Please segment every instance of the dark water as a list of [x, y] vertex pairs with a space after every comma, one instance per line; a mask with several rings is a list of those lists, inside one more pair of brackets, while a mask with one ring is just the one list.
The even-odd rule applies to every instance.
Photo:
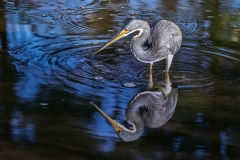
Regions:
[[[209, 1], [173, 0], [168, 1], [160, 0], [120, 0], [116, 1], [112, 0], [79, 0], [65, 1], [18, 0], [14, 1], [0, 1], [0, 118], [0, 159], [124, 159], [225, 159], [239, 159], [240, 155], [240, 61], [240, 1], [213, 0]], [[125, 109], [131, 99], [137, 94], [146, 90], [149, 71], [148, 65], [137, 61], [129, 51], [129, 42], [131, 37], [123, 39], [109, 47], [96, 56], [91, 55], [105, 43], [131, 18], [143, 19], [151, 23], [159, 19], [169, 19], [179, 26], [183, 34], [183, 40], [182, 47], [174, 58], [169, 75], [172, 83], [178, 84], [178, 99], [174, 114], [168, 122], [162, 126], [154, 129], [146, 127], [142, 135], [138, 140], [126, 143], [119, 138], [112, 127], [89, 102], [94, 102], [111, 117], [118, 122], [125, 124]], [[164, 83], [164, 73], [165, 61], [154, 63], [153, 70], [153, 77], [155, 85]], [[125, 83], [133, 83], [138, 86], [130, 89], [121, 85]]]

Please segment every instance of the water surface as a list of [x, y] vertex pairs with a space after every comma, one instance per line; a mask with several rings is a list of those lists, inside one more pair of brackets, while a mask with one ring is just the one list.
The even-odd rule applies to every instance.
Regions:
[[[85, 0], [59, 1], [18, 0], [0, 2], [0, 96], [0, 158], [5, 159], [67, 159], [211, 159], [236, 159], [240, 156], [238, 151], [240, 147], [240, 129], [239, 125], [240, 101], [240, 4], [238, 0], [226, 1], [197, 1], [175, 0], [167, 1], [147, 0], [124, 0], [112, 1]], [[149, 66], [136, 60], [129, 50], [130, 37], [120, 40], [97, 55], [91, 55], [117, 33], [123, 24], [133, 18], [143, 19], [150, 23], [160, 19], [169, 19], [179, 26], [183, 34], [183, 40], [182, 47], [174, 58], [169, 75], [172, 83], [177, 84], [178, 88], [178, 101], [173, 115], [169, 121], [161, 127], [153, 129], [146, 126], [142, 135], [138, 140], [126, 143], [119, 138], [112, 127], [89, 102], [93, 102], [119, 123], [125, 124], [125, 109], [131, 99], [137, 94], [146, 90], [149, 71]], [[164, 83], [165, 60], [153, 64], [153, 77], [155, 85], [160, 85]], [[138, 86], [132, 88], [125, 88], [122, 83], [133, 83]]]

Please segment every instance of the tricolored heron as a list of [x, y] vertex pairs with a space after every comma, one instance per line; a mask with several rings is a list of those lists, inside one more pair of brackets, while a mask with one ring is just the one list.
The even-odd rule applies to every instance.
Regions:
[[134, 32], [139, 32], [131, 39], [131, 47], [133, 55], [140, 61], [146, 63], [150, 63], [150, 67], [149, 82], [152, 83], [152, 67], [153, 63], [161, 60], [166, 58], [166, 67], [165, 71], [168, 72], [174, 55], [175, 55], [180, 48], [182, 40], [182, 35], [181, 31], [177, 25], [172, 22], [165, 20], [161, 20], [154, 23], [150, 27], [146, 21], [134, 19], [124, 25], [119, 33], [114, 37], [100, 49], [93, 54], [95, 54], [102, 50], [116, 41]]
[[144, 123], [151, 128], [157, 128], [165, 124], [172, 116], [174, 112], [177, 103], [178, 95], [178, 88], [172, 88], [169, 78], [168, 73], [166, 73], [165, 81], [165, 87], [159, 89], [155, 91], [146, 91], [139, 93], [135, 96], [132, 99], [129, 103], [126, 109], [125, 114], [127, 122], [133, 126], [129, 129], [123, 125], [120, 124], [111, 118], [106, 114], [98, 107], [93, 103], [91, 102], [98, 110], [112, 125], [114, 129], [120, 138], [125, 141], [132, 141], [138, 139], [141, 135], [144, 129]]

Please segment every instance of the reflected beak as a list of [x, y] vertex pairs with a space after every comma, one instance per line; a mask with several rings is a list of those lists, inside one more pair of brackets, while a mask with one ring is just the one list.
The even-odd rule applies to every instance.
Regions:
[[96, 107], [96, 108], [102, 115], [113, 127], [117, 133], [121, 133], [122, 131], [121, 127], [120, 129], [120, 124], [115, 121], [111, 118], [105, 113], [96, 105], [92, 102], [90, 102], [92, 105]]
[[128, 29], [123, 29], [125, 30], [122, 30], [119, 34], [114, 37], [106, 44], [100, 49], [96, 52], [93, 54], [95, 54], [101, 51], [102, 50], [116, 41], [126, 36], [128, 32]]

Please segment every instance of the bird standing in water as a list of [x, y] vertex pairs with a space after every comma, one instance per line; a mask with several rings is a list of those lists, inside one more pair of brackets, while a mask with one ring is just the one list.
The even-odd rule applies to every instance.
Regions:
[[110, 117], [105, 113], [96, 105], [92, 102], [89, 102], [96, 107], [96, 108], [102, 115], [113, 127], [116, 132], [121, 139], [127, 142], [129, 141], [133, 141], [139, 138], [144, 130], [144, 126], [146, 125], [151, 128], [157, 128], [165, 124], [171, 118], [174, 113], [177, 104], [178, 96], [178, 87], [172, 87], [169, 77], [168, 73], [166, 71], [165, 76], [165, 83], [164, 87], [159, 88], [154, 91], [147, 91], [141, 92], [134, 96], [131, 100], [126, 108], [125, 112], [126, 120], [132, 127], [129, 128], [117, 122]]
[[180, 49], [182, 40], [182, 35], [181, 31], [177, 25], [172, 22], [165, 20], [161, 20], [154, 23], [150, 27], [146, 21], [134, 19], [124, 25], [119, 33], [100, 49], [93, 54], [95, 54], [99, 52], [116, 41], [132, 33], [137, 32], [137, 34], [132, 38], [131, 43], [131, 47], [133, 55], [140, 61], [146, 63], [150, 63], [149, 83], [151, 86], [152, 82], [152, 67], [153, 63], [161, 60], [166, 58], [166, 67], [165, 71], [168, 72], [172, 61], [173, 57], [177, 52]]

